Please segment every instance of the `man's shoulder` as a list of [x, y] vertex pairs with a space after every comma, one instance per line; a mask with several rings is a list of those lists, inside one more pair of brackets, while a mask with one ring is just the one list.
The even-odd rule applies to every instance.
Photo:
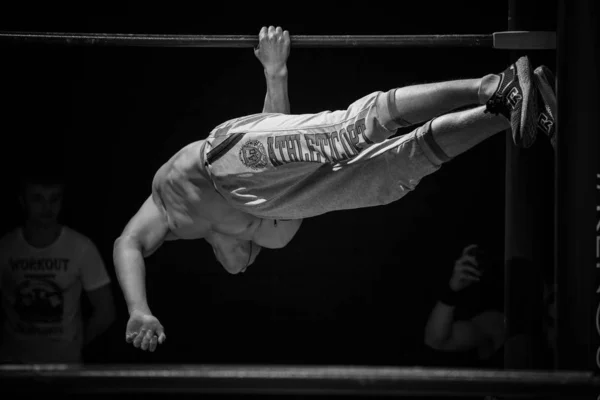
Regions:
[[0, 248], [9, 247], [10, 247], [12, 243], [13, 243], [20, 238], [20, 227], [14, 227], [8, 231], [4, 232], [0, 235]]

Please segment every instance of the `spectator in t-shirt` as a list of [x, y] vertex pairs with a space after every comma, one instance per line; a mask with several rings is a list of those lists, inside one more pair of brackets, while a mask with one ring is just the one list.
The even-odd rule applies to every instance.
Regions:
[[[65, 181], [59, 176], [30, 176], [23, 177], [19, 190], [19, 198], [25, 217], [23, 223], [0, 239], [0, 302], [4, 319], [0, 334], [0, 363], [83, 363], [83, 348], [108, 329], [115, 317], [114, 302], [108, 273], [96, 246], [89, 238], [59, 222]], [[82, 292], [88, 297], [91, 308], [90, 315], [84, 320], [82, 313]]]

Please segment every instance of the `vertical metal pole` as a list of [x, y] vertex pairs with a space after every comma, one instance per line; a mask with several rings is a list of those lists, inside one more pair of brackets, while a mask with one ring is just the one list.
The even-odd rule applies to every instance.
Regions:
[[562, 369], [578, 369], [599, 370], [597, 356], [600, 344], [596, 311], [600, 305], [600, 295], [598, 291], [600, 268], [600, 153], [600, 133], [598, 118], [600, 107], [599, 96], [598, 33], [595, 0], [559, 0], [557, 63], [558, 138], [556, 171], [555, 248], [555, 268], [557, 287], [557, 368]]
[[[543, 250], [541, 241], [543, 229], [544, 209], [538, 205], [548, 202], [541, 197], [543, 191], [540, 166], [539, 143], [528, 149], [519, 149], [514, 144], [509, 130], [506, 135], [505, 198], [505, 255], [505, 308], [507, 327], [507, 339], [504, 352], [504, 364], [506, 369], [526, 369], [541, 368], [541, 342], [543, 291], [543, 275], [541, 263]], [[509, 0], [508, 30], [530, 30], [530, 22], [534, 16], [531, 5], [527, 2]], [[521, 56], [526, 54], [521, 51], [511, 51], [510, 62], [514, 62]], [[552, 218], [550, 208], [546, 220]], [[550, 164], [545, 172], [552, 168]]]

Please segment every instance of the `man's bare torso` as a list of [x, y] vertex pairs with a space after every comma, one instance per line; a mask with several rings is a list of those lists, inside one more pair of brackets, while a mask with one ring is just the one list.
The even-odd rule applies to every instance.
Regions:
[[209, 242], [213, 233], [224, 235], [243, 240], [252, 240], [257, 229], [261, 222], [261, 219], [231, 207], [217, 191], [209, 179], [202, 163], [201, 152], [203, 148], [204, 139], [188, 145], [178, 152], [157, 171], [153, 183], [153, 197], [155, 201], [165, 214], [169, 225], [170, 233], [166, 239], [193, 239], [206, 238]]

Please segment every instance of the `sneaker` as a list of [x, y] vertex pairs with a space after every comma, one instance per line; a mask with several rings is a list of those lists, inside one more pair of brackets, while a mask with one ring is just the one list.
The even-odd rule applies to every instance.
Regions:
[[496, 115], [500, 114], [506, 117], [511, 123], [512, 134], [514, 143], [519, 147], [526, 148], [530, 147], [535, 141], [537, 132], [537, 99], [533, 80], [534, 80], [531, 66], [527, 56], [523, 56], [501, 73], [499, 74], [500, 78], [500, 82], [496, 91], [486, 103], [486, 112], [492, 113]]
[[539, 131], [540, 131], [547, 135], [553, 148], [556, 149], [556, 127], [557, 105], [555, 90], [555, 77], [552, 71], [547, 67], [542, 65], [535, 69], [534, 73], [535, 81], [535, 86], [537, 87], [539, 95], [538, 103], [539, 111], [538, 122], [537, 126]]

